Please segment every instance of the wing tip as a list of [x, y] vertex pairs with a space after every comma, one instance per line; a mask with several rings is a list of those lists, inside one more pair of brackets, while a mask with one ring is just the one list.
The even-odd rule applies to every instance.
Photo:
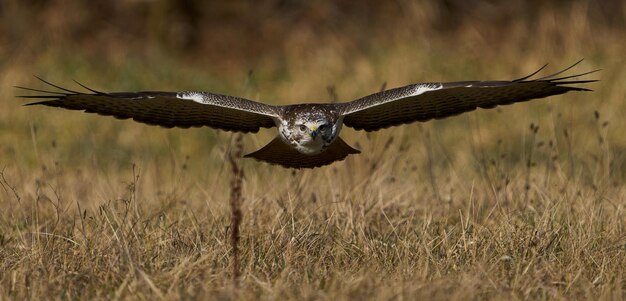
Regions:
[[38, 102], [34, 102], [22, 104], [22, 106], [27, 106], [42, 105], [46, 105], [47, 102], [50, 102], [48, 101], [42, 101]]
[[[583, 62], [585, 58], [581, 58], [573, 64], [555, 73], [549, 75], [534, 79], [529, 79], [537, 74], [548, 66], [548, 64], [544, 64], [542, 67], [528, 75], [511, 81], [512, 82], [523, 82], [530, 81], [528, 82], [537, 81], [548, 81], [553, 82], [559, 84], [563, 84], [556, 81], [592, 74], [603, 70], [601, 69], [597, 69], [590, 71], [572, 75], [557, 78], [557, 76], [573, 68]], [[591, 81], [587, 81], [583, 83], [593, 82]], [[598, 81], [597, 79], [592, 81]]]
[[545, 64], [537, 70], [526, 76], [513, 80], [513, 82], [520, 82], [526, 80], [535, 75], [544, 69], [550, 64], [548, 63]]
[[[32, 75], [36, 78], [42, 82], [48, 85], [63, 91], [73, 94], [80, 94], [79, 92], [65, 88], [62, 87], [45, 80], [41, 77], [36, 75]], [[65, 94], [64, 92], [63, 94]]]

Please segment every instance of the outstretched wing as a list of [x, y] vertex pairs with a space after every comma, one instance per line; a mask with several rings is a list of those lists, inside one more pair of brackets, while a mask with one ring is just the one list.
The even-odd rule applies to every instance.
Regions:
[[21, 87], [16, 88], [43, 93], [43, 95], [26, 95], [17, 97], [32, 99], [44, 99], [27, 105], [43, 105], [83, 111], [90, 113], [113, 116], [119, 119], [126, 119], [131, 118], [136, 121], [152, 125], [157, 125], [170, 128], [175, 127], [185, 128], [206, 126], [229, 131], [256, 132], [262, 127], [271, 127], [275, 126], [274, 118], [278, 118], [277, 107], [256, 102], [242, 98], [205, 92], [125, 92], [103, 93], [80, 85], [92, 93], [82, 93], [59, 87], [41, 79], [45, 83], [63, 92], [47, 91]]
[[528, 76], [510, 81], [472, 81], [441, 83], [423, 83], [387, 90], [358, 99], [351, 102], [340, 104], [342, 107], [345, 125], [360, 130], [372, 131], [392, 126], [419, 121], [426, 121], [432, 119], [439, 119], [471, 111], [477, 108], [489, 108], [565, 93], [569, 91], [591, 91], [587, 89], [568, 85], [593, 82], [597, 80], [567, 80], [572, 78], [589, 74], [600, 70], [570, 76], [556, 77], [574, 66], [580, 62], [552, 75], [536, 79], [529, 79], [542, 70], [545, 66]]

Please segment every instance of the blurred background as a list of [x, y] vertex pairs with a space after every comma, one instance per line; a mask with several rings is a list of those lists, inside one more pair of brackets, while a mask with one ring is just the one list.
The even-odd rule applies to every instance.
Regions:
[[[62, 75], [71, 76], [79, 69], [100, 68], [100, 76], [112, 69], [142, 67], [144, 77], [162, 77], [158, 70], [164, 73], [197, 71], [228, 79], [244, 77], [251, 68], [262, 73], [264, 81], [280, 80], [320, 64], [334, 65], [324, 74], [307, 74], [313, 77], [324, 76], [330, 84], [345, 76], [353, 76], [359, 65], [393, 61], [398, 51], [405, 51], [402, 58], [414, 72], [436, 65], [457, 70], [464, 68], [490, 68], [472, 60], [488, 61], [497, 66], [516, 57], [517, 68], [522, 69], [525, 61], [532, 60], [553, 62], [558, 59], [565, 61], [582, 57], [591, 59], [600, 52], [609, 52], [605, 47], [620, 47], [624, 40], [626, 6], [623, 1], [488, 1], [484, 0], [408, 1], [265, 1], [261, 3], [254, 1], [219, 2], [192, 0], [176, 1], [125, 0], [103, 1], [55, 0], [49, 1], [7, 0], [0, 3], [0, 51], [3, 67], [19, 63], [22, 69], [38, 68], [48, 60], [67, 66]], [[393, 70], [396, 66], [381, 65], [382, 70]], [[48, 69], [33, 71], [38, 74], [54, 72]], [[375, 76], [388, 77], [377, 70]], [[417, 78], [402, 78], [409, 81]]]
[[[473, 162], [461, 155], [476, 144], [493, 150], [502, 139], [517, 162], [523, 165], [529, 123], [535, 123], [546, 129], [544, 140], [563, 140], [563, 129], [569, 129], [574, 144], [599, 135], [609, 140], [613, 162], [623, 174], [623, 153], [626, 143], [620, 130], [624, 125], [624, 54], [626, 50], [626, 6], [624, 1], [488, 1], [484, 0], [456, 1], [300, 1], [296, 0], [215, 2], [194, 0], [174, 1], [124, 0], [105, 1], [51, 0], [5, 0], [0, 3], [0, 106], [0, 156], [3, 166], [18, 165], [27, 170], [56, 164], [106, 170], [113, 167], [128, 167], [130, 163], [173, 161], [172, 166], [183, 166], [191, 158], [199, 161], [191, 167], [202, 173], [225, 154], [231, 134], [206, 129], [168, 130], [44, 107], [22, 107], [14, 85], [44, 88], [32, 75], [39, 75], [54, 83], [76, 89], [73, 78], [95, 89], [107, 91], [166, 90], [202, 90], [246, 97], [274, 104], [302, 102], [348, 101], [387, 88], [418, 82], [481, 79], [512, 79], [528, 74], [546, 63], [551, 63], [546, 72], [557, 71], [580, 59], [586, 60], [571, 72], [583, 72], [599, 68], [604, 70], [592, 76], [603, 81], [591, 85], [595, 92], [574, 94], [465, 115], [450, 119], [405, 127], [371, 135], [345, 130], [350, 141], [369, 152], [376, 152], [393, 131], [397, 145], [416, 138], [403, 135], [416, 129], [434, 133], [442, 148], [462, 147], [460, 152], [453, 151], [440, 161]], [[248, 135], [244, 138], [246, 152], [262, 146], [274, 135], [274, 131], [263, 131], [260, 136]], [[466, 129], [482, 127], [481, 139], [474, 139], [476, 132]], [[607, 121], [612, 127], [597, 127]], [[582, 152], [566, 157], [587, 156]]]
[[[457, 0], [435, 1], [307, 1], [289, 0], [228, 2], [191, 0], [178, 1], [170, 0], [157, 1], [143, 0], [84, 1], [74, 0], [28, 1], [6, 0], [0, 4], [2, 53], [5, 63], [21, 57], [39, 57], [51, 52], [86, 59], [98, 58], [102, 61], [146, 58], [157, 59], [161, 56], [197, 63], [208, 72], [233, 74], [252, 68], [283, 68], [292, 61], [312, 60], [329, 55], [339, 56], [347, 63], [384, 55], [396, 47], [414, 47], [424, 52], [464, 51], [464, 60], [494, 55], [500, 56], [513, 45], [534, 55], [547, 46], [563, 52], [580, 52], [576, 47], [590, 52], [604, 35], [620, 36], [625, 26], [625, 5], [623, 1], [517, 1]], [[571, 53], [575, 58], [587, 53]]]

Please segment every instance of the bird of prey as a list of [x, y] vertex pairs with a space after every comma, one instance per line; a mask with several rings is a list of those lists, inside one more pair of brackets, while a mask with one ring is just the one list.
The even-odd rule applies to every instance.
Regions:
[[261, 103], [238, 97], [206, 92], [117, 92], [107, 93], [94, 90], [76, 82], [89, 91], [85, 93], [67, 89], [39, 79], [60, 91], [49, 91], [22, 87], [18, 88], [44, 94], [17, 96], [40, 100], [26, 105], [42, 105], [113, 116], [119, 119], [131, 118], [138, 122], [170, 128], [175, 127], [185, 128], [206, 126], [227, 131], [256, 132], [261, 128], [277, 127], [279, 135], [263, 148], [244, 156], [289, 168], [312, 168], [326, 165], [345, 159], [348, 155], [360, 153], [341, 139], [339, 135], [343, 125], [359, 130], [372, 131], [418, 121], [423, 122], [433, 119], [440, 119], [481, 108], [488, 109], [498, 106], [561, 94], [571, 91], [592, 91], [579, 85], [596, 81], [573, 79], [599, 70], [567, 76], [559, 76], [581, 61], [557, 73], [545, 77], [530, 79], [546, 66], [527, 76], [515, 80], [493, 81], [432, 82], [414, 84], [387, 90], [344, 103], [308, 103], [278, 106]]

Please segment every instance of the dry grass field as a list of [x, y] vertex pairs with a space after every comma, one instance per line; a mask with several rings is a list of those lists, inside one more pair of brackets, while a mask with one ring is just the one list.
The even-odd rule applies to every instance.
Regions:
[[[529, 16], [493, 21], [498, 11], [486, 17], [479, 15], [442, 35], [429, 17], [436, 7], [430, 1], [405, 6], [406, 14], [388, 28], [319, 30], [299, 23], [278, 47], [255, 45], [258, 56], [221, 48], [231, 45], [201, 48], [192, 54], [151, 41], [145, 47], [104, 32], [89, 40], [73, 41], [59, 21], [66, 11], [44, 10], [39, 16], [51, 26], [27, 27], [19, 16], [3, 17], [2, 27], [13, 21], [22, 34], [3, 37], [0, 58], [0, 300], [48, 299], [207, 300], [491, 300], [618, 300], [626, 298], [626, 60], [626, 29], [593, 16], [589, 2], [579, 1], [539, 10]], [[326, 167], [309, 170], [288, 170], [247, 159], [236, 160], [243, 170], [239, 287], [233, 286], [230, 235], [231, 166], [228, 159], [238, 135], [209, 129], [167, 129], [47, 107], [23, 107], [14, 85], [44, 88], [32, 75], [39, 75], [55, 83], [75, 87], [72, 78], [104, 91], [155, 90], [203, 90], [247, 97], [274, 104], [354, 99], [380, 90], [415, 82], [478, 79], [514, 79], [550, 62], [549, 73], [585, 57], [572, 73], [604, 69], [591, 76], [602, 81], [589, 85], [595, 92], [574, 93], [488, 110], [480, 110], [452, 118], [404, 126], [369, 134], [344, 128], [342, 137], [363, 153]], [[240, 137], [246, 153], [266, 144], [275, 134], [274, 129]], [[3, 13], [28, 11], [12, 0]], [[371, 31], [370, 41], [341, 32]]]

